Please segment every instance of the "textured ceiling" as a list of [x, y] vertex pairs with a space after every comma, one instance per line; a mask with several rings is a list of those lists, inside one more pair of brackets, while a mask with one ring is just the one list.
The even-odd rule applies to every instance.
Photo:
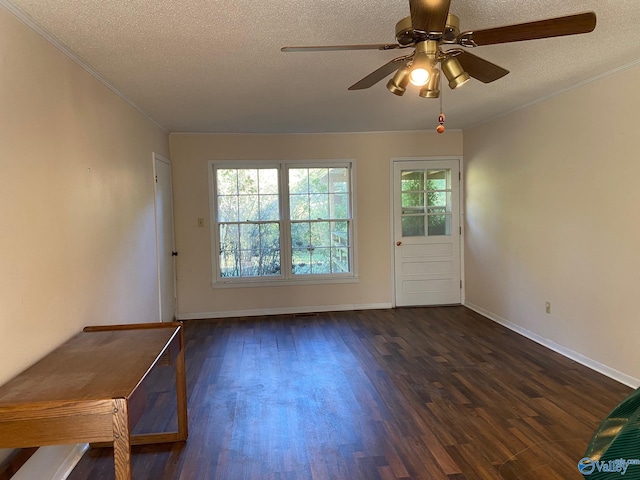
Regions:
[[[59, 41], [165, 129], [172, 132], [343, 132], [421, 130], [436, 127], [440, 101], [420, 98], [413, 89], [400, 98], [385, 90], [386, 80], [365, 91], [347, 91], [348, 86], [405, 51], [357, 51], [281, 53], [280, 46], [394, 42], [395, 22], [409, 14], [408, 0], [368, 0], [359, 2], [340, 0], [273, 0], [261, 2], [250, 0], [11, 0], [12, 4]], [[451, 11], [461, 18], [461, 31], [525, 22], [591, 10], [599, 17], [596, 30], [590, 34], [474, 48], [472, 52], [511, 71], [506, 77], [487, 85], [474, 80], [455, 92], [443, 87], [443, 102], [448, 128], [464, 128], [546, 97], [623, 66], [633, 64], [640, 59], [640, 0], [452, 0]]]

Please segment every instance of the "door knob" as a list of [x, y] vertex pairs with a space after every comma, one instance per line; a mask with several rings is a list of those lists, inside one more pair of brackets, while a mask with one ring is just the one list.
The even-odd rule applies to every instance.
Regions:
[[401, 241], [397, 241], [396, 244], [396, 246], [402, 246], [402, 242]]

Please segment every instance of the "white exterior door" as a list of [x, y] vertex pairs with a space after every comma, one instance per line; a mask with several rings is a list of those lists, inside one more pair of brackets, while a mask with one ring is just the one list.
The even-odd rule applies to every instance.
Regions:
[[461, 304], [461, 241], [460, 218], [460, 163], [458, 159], [435, 161], [394, 161], [393, 202], [395, 285], [395, 306], [434, 305]]
[[156, 236], [158, 263], [158, 277], [160, 304], [160, 321], [165, 322], [172, 322], [175, 318], [176, 309], [174, 243], [174, 233], [171, 166], [168, 160], [154, 154], [155, 196]]

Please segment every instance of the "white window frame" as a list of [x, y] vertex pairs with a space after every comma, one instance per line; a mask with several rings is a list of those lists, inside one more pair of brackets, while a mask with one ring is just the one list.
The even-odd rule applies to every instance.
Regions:
[[[212, 287], [219, 288], [254, 287], [284, 285], [299, 285], [353, 283], [358, 282], [357, 261], [356, 215], [355, 159], [336, 159], [332, 160], [245, 161], [213, 160], [208, 162], [211, 254], [212, 276]], [[280, 246], [281, 274], [272, 276], [240, 277], [224, 277], [220, 276], [219, 251], [219, 225], [217, 221], [216, 169], [226, 169], [224, 168], [237, 169], [277, 168], [279, 173]], [[345, 168], [349, 169], [349, 194], [351, 218], [347, 220], [349, 228], [350, 250], [350, 271], [344, 273], [322, 274], [293, 274], [291, 270], [291, 257], [292, 253], [289, 211], [289, 198], [288, 175], [289, 168]]]

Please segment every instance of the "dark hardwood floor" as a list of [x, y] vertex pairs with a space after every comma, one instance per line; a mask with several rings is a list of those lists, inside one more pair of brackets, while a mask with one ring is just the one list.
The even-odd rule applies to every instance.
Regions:
[[[275, 480], [314, 479], [382, 480], [401, 479], [455, 480], [490, 479], [582, 480], [576, 466], [599, 422], [632, 390], [504, 328], [463, 307], [445, 307], [327, 313], [305, 316], [286, 316], [186, 322], [190, 437], [185, 444], [134, 447], [133, 466], [134, 479], [230, 480], [255, 479]], [[165, 413], [173, 410], [173, 394], [160, 375], [149, 388], [150, 413], [142, 419], [139, 429], [161, 429], [176, 421]], [[110, 479], [114, 477], [111, 449], [89, 449], [68, 480]]]

